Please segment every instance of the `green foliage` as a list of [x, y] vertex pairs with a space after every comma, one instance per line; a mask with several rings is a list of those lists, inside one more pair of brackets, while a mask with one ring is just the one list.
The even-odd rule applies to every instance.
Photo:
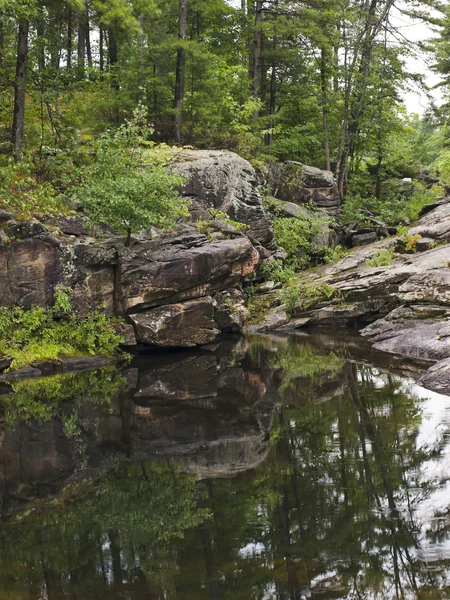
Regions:
[[52, 216], [69, 213], [63, 197], [50, 182], [40, 182], [35, 174], [35, 165], [26, 162], [17, 163], [11, 159], [5, 166], [0, 166], [0, 209], [3, 209], [16, 212], [23, 217]]
[[95, 148], [95, 160], [81, 171], [81, 182], [72, 190], [72, 196], [95, 224], [108, 224], [120, 231], [128, 234], [153, 227], [166, 228], [173, 227], [179, 217], [188, 216], [187, 203], [179, 196], [178, 187], [185, 181], [180, 175], [172, 174], [166, 168], [170, 160], [170, 149], [146, 151], [141, 147], [147, 141], [148, 129], [142, 124], [146, 117], [144, 108], [139, 107], [135, 111], [132, 119], [128, 120], [114, 132], [106, 132], [100, 139]]
[[280, 298], [285, 306], [288, 315], [293, 316], [298, 311], [303, 311], [323, 301], [329, 301], [335, 297], [337, 291], [331, 286], [324, 282], [316, 284], [312, 283], [298, 284], [293, 280], [290, 285], [285, 286], [279, 293]]
[[83, 405], [90, 403], [95, 407], [109, 407], [112, 397], [124, 387], [126, 381], [119, 368], [115, 366], [108, 366], [100, 369], [78, 373], [62, 374], [34, 379], [26, 379], [11, 383], [11, 393], [2, 395], [0, 402], [5, 412], [5, 419], [9, 426], [14, 426], [32, 420], [40, 422], [49, 420], [55, 417], [63, 419], [64, 426], [69, 437], [76, 434], [79, 430], [77, 423], [79, 410]]
[[67, 300], [65, 292], [60, 291], [57, 295], [57, 301], [54, 309], [34, 308], [28, 311], [18, 307], [12, 309], [0, 308], [0, 353], [13, 357], [11, 368], [18, 368], [38, 361], [50, 359], [55, 360], [64, 355], [103, 354], [113, 357], [123, 340], [115, 331], [113, 325], [114, 321], [108, 318], [102, 313], [96, 312], [85, 318], [80, 318], [73, 315]]
[[393, 249], [381, 249], [376, 253], [369, 259], [365, 261], [364, 266], [369, 267], [381, 267], [390, 265], [392, 260]]
[[195, 226], [199, 232], [210, 236], [215, 232], [219, 232], [228, 235], [233, 235], [248, 228], [248, 226], [242, 223], [232, 220], [227, 214], [220, 210], [212, 208], [210, 208], [209, 212], [211, 216], [211, 220], [200, 219], [195, 222]]
[[265, 260], [261, 265], [260, 274], [264, 280], [284, 284], [286, 283], [295, 276], [296, 270], [293, 265], [290, 265], [279, 259]]
[[351, 195], [346, 198], [343, 206], [342, 215], [343, 220], [348, 222], [355, 221], [364, 224], [367, 220], [366, 210], [389, 225], [408, 224], [418, 219], [421, 209], [426, 205], [435, 202], [438, 196], [442, 197], [442, 186], [436, 186], [428, 190], [424, 184], [416, 182], [410, 187], [404, 187], [398, 182], [391, 181], [384, 194], [379, 200], [373, 196], [362, 197], [357, 194]]

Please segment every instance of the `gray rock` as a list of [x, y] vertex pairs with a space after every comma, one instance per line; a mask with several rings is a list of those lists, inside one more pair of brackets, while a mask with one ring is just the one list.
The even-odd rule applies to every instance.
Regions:
[[116, 285], [116, 300], [120, 313], [126, 313], [207, 295], [216, 290], [221, 290], [233, 286], [244, 277], [252, 273], [259, 260], [258, 253], [246, 237], [242, 237], [211, 242], [204, 236], [191, 227], [185, 227], [177, 232], [162, 235], [154, 240], [124, 249], [120, 257]]
[[286, 312], [284, 305], [271, 308], [260, 322], [249, 325], [245, 330], [249, 333], [255, 333], [268, 331], [277, 329], [285, 325], [289, 322], [289, 318]]
[[152, 310], [136, 314], [130, 317], [135, 329], [138, 342], [151, 345], [167, 347], [190, 347], [211, 343], [219, 333], [214, 320], [214, 305], [211, 297], [205, 297], [181, 303], [158, 307]]
[[450, 357], [437, 363], [428, 369], [419, 379], [418, 383], [426, 388], [439, 393], [447, 395], [450, 395]]
[[369, 232], [367, 233], [356, 233], [351, 236], [352, 247], [355, 247], [369, 244], [377, 240], [377, 232]]
[[324, 209], [332, 216], [338, 218], [340, 214], [340, 199], [336, 183], [331, 171], [327, 171], [292, 161], [282, 163], [276, 163], [270, 166], [267, 178], [270, 189], [275, 197], [286, 202], [291, 202], [295, 204], [303, 204], [311, 202]]
[[176, 159], [171, 168], [188, 178], [181, 190], [183, 195], [191, 200], [190, 212], [194, 220], [209, 218], [208, 209], [212, 207], [220, 210], [227, 214], [231, 219], [249, 225], [248, 234], [264, 247], [272, 250], [276, 248], [271, 224], [264, 209], [260, 195], [257, 188], [257, 181], [255, 171], [249, 162], [232, 152], [221, 150], [188, 150], [176, 155]]

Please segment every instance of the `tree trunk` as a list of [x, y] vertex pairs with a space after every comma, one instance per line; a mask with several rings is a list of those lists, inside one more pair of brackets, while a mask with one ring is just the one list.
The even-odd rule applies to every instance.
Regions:
[[100, 24], [99, 31], [99, 64], [100, 72], [103, 73], [104, 71], [104, 51], [103, 47], [104, 41], [104, 34], [102, 26]]
[[29, 22], [24, 22], [19, 24], [18, 33], [18, 46], [16, 64], [16, 74], [14, 90], [14, 108], [12, 132], [12, 140], [14, 156], [16, 161], [20, 161], [22, 157], [22, 152], [24, 133], [26, 89], [28, 49]]
[[85, 46], [88, 66], [91, 70], [93, 65], [92, 56], [91, 44], [90, 33], [90, 27], [89, 14], [88, 9], [85, 14], [83, 26], [83, 30]]
[[80, 74], [84, 74], [85, 64], [85, 39], [82, 24], [79, 24], [78, 29], [78, 33], [77, 56], [77, 66], [80, 72]]
[[[256, 100], [260, 99], [262, 76], [262, 51], [263, 37], [261, 24], [262, 22], [262, 16], [263, 0], [255, 0], [254, 11], [255, 9], [255, 23], [253, 43], [252, 42], [253, 47], [252, 86], [253, 96]], [[253, 118], [258, 118], [260, 112], [254, 111]]]
[[67, 50], [66, 48], [67, 54], [66, 61], [67, 69], [72, 69], [72, 59], [73, 37], [73, 17], [72, 12], [69, 8], [67, 19]]
[[119, 89], [119, 82], [115, 68], [118, 62], [118, 51], [117, 40], [114, 32], [109, 28], [108, 35], [108, 64], [109, 68], [112, 78], [112, 87], [117, 90]]
[[186, 39], [187, 23], [187, 0], [180, 0], [179, 7], [179, 29], [178, 33], [181, 44], [177, 51], [176, 70], [176, 76], [174, 102], [175, 108], [175, 134], [176, 140], [179, 144], [182, 139], [182, 111], [184, 95], [185, 81], [185, 75], [186, 53], [184, 46], [184, 40]]
[[3, 21], [0, 20], [0, 70], [3, 66], [3, 62], [4, 44], [3, 23]]
[[326, 50], [323, 46], [321, 49], [321, 67], [320, 71], [321, 79], [322, 108], [323, 124], [324, 147], [325, 161], [325, 166], [326, 170], [331, 170], [329, 139], [328, 116], [329, 107], [328, 106], [328, 86], [326, 66]]

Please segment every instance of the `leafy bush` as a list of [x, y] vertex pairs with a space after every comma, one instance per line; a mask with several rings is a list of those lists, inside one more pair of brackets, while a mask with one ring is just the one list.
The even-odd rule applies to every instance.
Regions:
[[262, 263], [260, 271], [261, 276], [264, 280], [268, 281], [272, 281], [276, 283], [287, 283], [295, 274], [295, 268], [291, 265], [285, 264], [282, 260], [278, 259], [272, 260], [267, 260]]
[[86, 318], [74, 317], [61, 291], [53, 309], [35, 308], [27, 311], [19, 307], [11, 309], [0, 308], [0, 354], [8, 355], [13, 358], [12, 368], [18, 368], [38, 361], [50, 359], [54, 360], [63, 355], [104, 354], [111, 357], [118, 349], [123, 340], [114, 330], [113, 321], [109, 319], [102, 313], [94, 313]]
[[375, 253], [372, 258], [365, 261], [364, 266], [371, 267], [378, 267], [387, 266], [391, 263], [392, 259], [393, 249], [382, 249]]
[[417, 219], [422, 208], [426, 205], [435, 202], [437, 198], [444, 195], [443, 188], [438, 185], [428, 189], [423, 184], [415, 183], [409, 190], [403, 188], [398, 180], [391, 183], [388, 192], [378, 199], [373, 196], [362, 197], [357, 194], [346, 196], [342, 211], [342, 219], [347, 222], [356, 221], [363, 224], [367, 219], [366, 211], [370, 212], [388, 225], [396, 225], [402, 223], [409, 224]]
[[59, 192], [49, 182], [39, 182], [34, 172], [35, 166], [27, 162], [16, 163], [11, 159], [6, 165], [0, 168], [0, 208], [17, 212], [24, 217], [37, 217], [45, 215], [54, 216], [70, 212], [65, 204], [63, 195]]
[[292, 316], [297, 309], [301, 311], [305, 310], [324, 300], [330, 300], [336, 295], [336, 290], [328, 284], [324, 282], [317, 284], [309, 284], [297, 285], [294, 283], [285, 287], [284, 289], [280, 291], [280, 298], [285, 306], [287, 314]]
[[146, 141], [149, 134], [148, 128], [140, 124], [145, 120], [145, 110], [141, 107], [135, 110], [133, 117], [113, 133], [108, 131], [101, 137], [95, 147], [95, 158], [92, 163], [80, 170], [80, 183], [72, 189], [71, 196], [90, 218], [93, 223], [108, 224], [129, 237], [131, 233], [152, 227], [169, 228], [173, 226], [179, 217], [188, 216], [187, 203], [179, 195], [178, 189], [185, 179], [180, 175], [170, 173], [167, 168], [171, 158], [171, 153], [168, 147], [156, 149], [152, 144]]

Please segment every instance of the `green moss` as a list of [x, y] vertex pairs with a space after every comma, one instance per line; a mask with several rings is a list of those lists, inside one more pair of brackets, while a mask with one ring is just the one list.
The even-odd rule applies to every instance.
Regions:
[[377, 267], [388, 266], [392, 262], [393, 249], [382, 249], [375, 253], [372, 258], [365, 261], [364, 266], [369, 267]]
[[10, 356], [14, 359], [10, 368], [15, 369], [43, 360], [53, 360], [63, 355], [70, 355], [103, 354], [112, 357], [118, 350], [123, 338], [116, 334], [114, 327], [114, 320], [108, 318], [102, 313], [96, 312], [86, 318], [76, 317], [72, 312], [70, 305], [64, 292], [59, 292], [53, 309], [34, 308], [28, 311], [18, 307], [12, 309], [0, 308], [0, 354]]
[[296, 311], [304, 311], [320, 302], [333, 299], [336, 295], [336, 290], [328, 284], [324, 282], [317, 284], [306, 283], [289, 285], [280, 291], [280, 298], [285, 306], [288, 315], [293, 316]]

